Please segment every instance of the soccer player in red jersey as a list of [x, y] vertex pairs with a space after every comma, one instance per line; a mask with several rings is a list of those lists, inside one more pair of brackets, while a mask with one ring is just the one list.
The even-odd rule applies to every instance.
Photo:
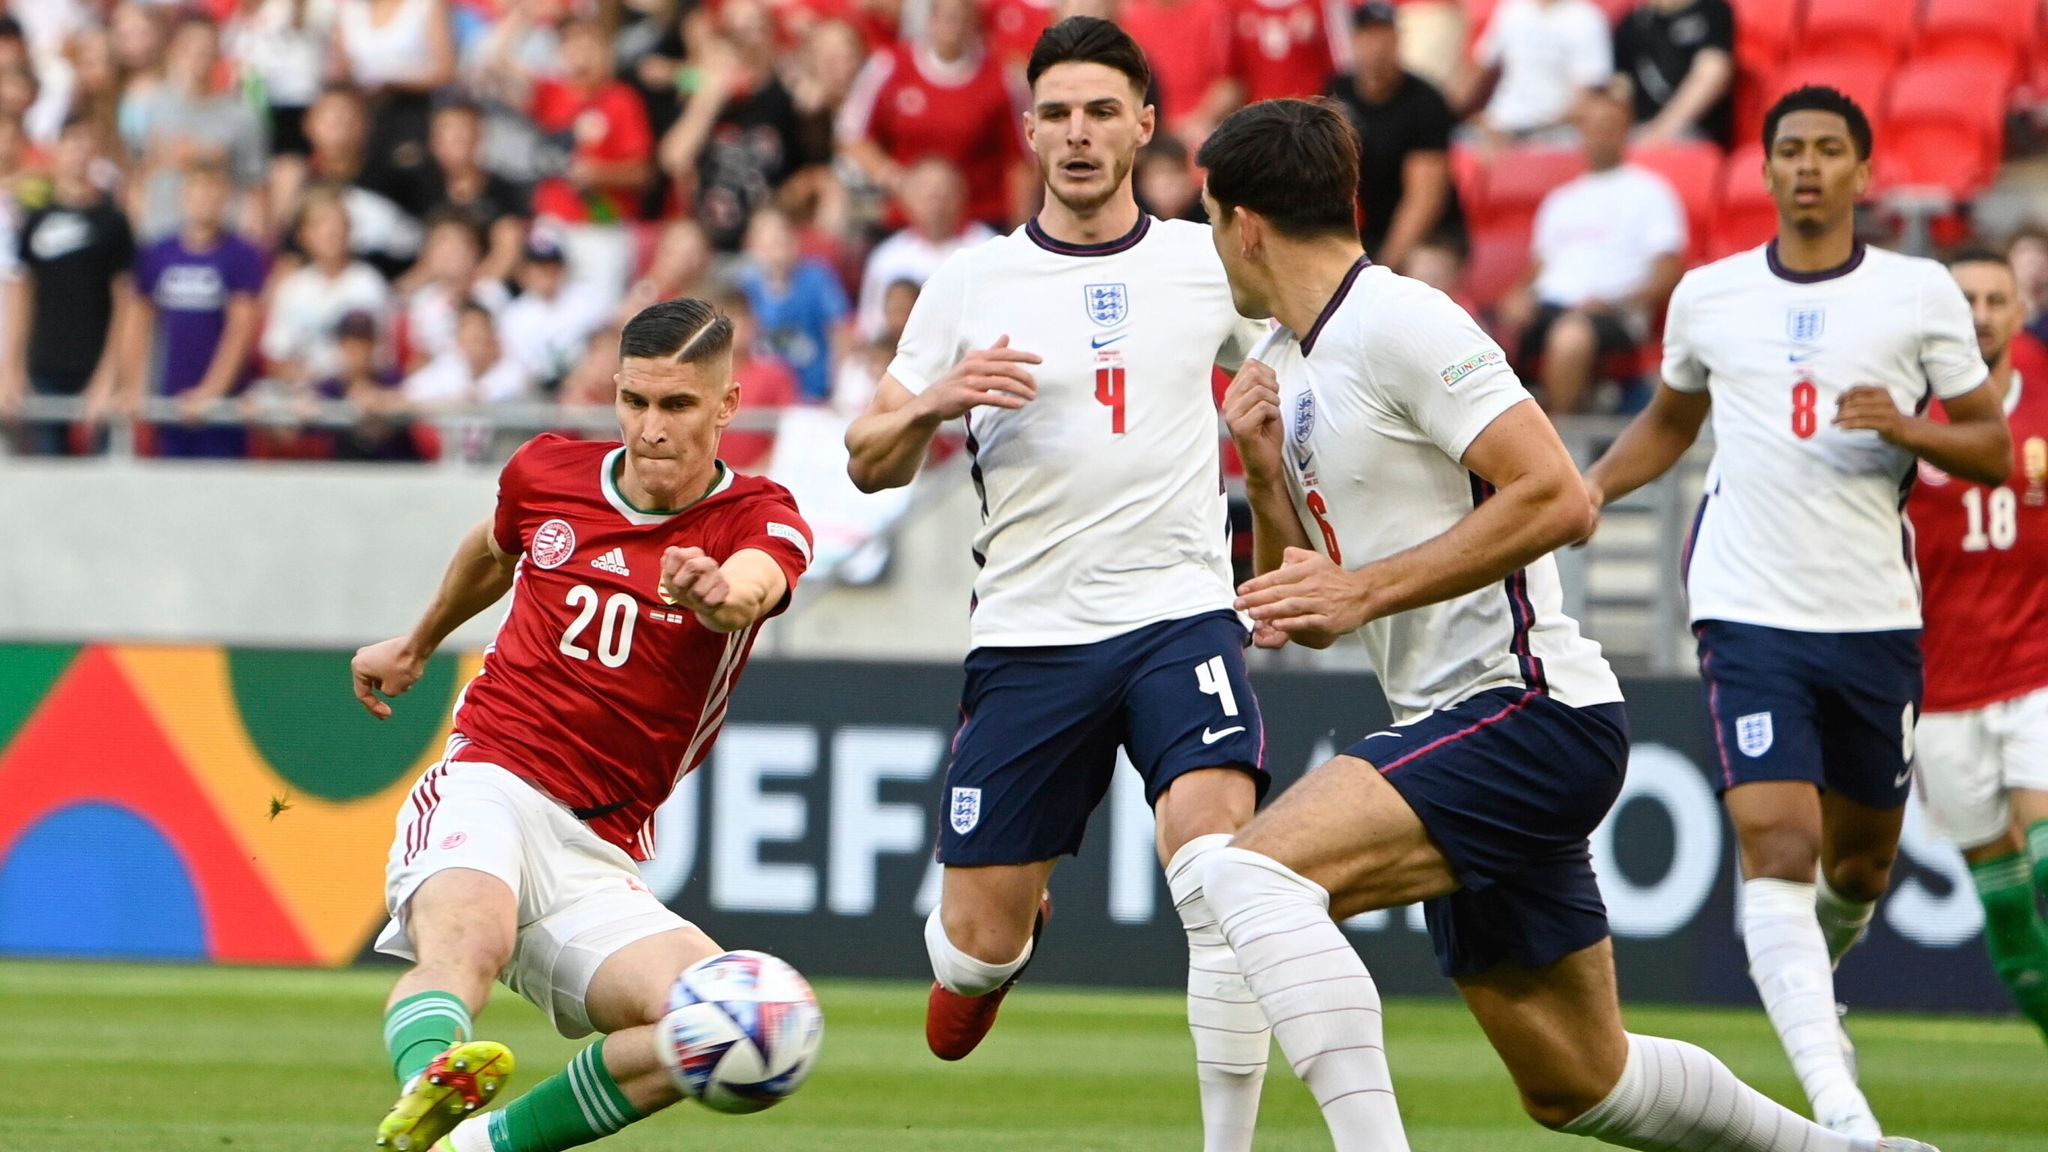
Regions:
[[1917, 729], [1919, 783], [1930, 824], [1962, 849], [1985, 912], [1985, 942], [1997, 972], [2029, 1019], [2048, 1035], [2048, 933], [2036, 901], [2048, 888], [2048, 350], [2021, 328], [2026, 314], [2014, 270], [2002, 256], [1971, 251], [1951, 261], [1951, 271], [1972, 306], [1979, 348], [1991, 369], [1989, 384], [2002, 399], [2016, 456], [2008, 482], [1992, 488], [1951, 476], [1923, 462], [1909, 504], [1924, 599], [1925, 704]]
[[[406, 1152], [434, 1147], [461, 1152], [560, 1150], [598, 1139], [680, 1099], [652, 1041], [669, 989], [684, 967], [721, 951], [705, 934], [662, 904], [640, 879], [635, 863], [654, 852], [652, 815], [681, 777], [708, 757], [760, 622], [782, 610], [811, 557], [810, 533], [786, 490], [763, 478], [737, 475], [715, 456], [720, 434], [737, 411], [741, 390], [731, 382], [732, 323], [704, 300], [659, 302], [635, 316], [622, 330], [616, 400], [623, 444], [540, 437], [518, 450], [502, 472], [496, 515], [465, 534], [435, 596], [411, 633], [361, 649], [351, 662], [357, 700], [379, 719], [420, 676], [429, 657], [458, 625], [515, 593], [480, 673], [460, 694], [445, 758], [425, 773], [400, 811], [386, 874], [390, 921], [376, 948], [414, 962], [388, 1000], [384, 1035], [402, 1095], [380, 1127], [376, 1144]], [[495, 978], [536, 1004], [564, 1036], [606, 1035], [507, 1108], [442, 1136], [499, 1090], [513, 1063], [504, 1046], [474, 1039], [472, 1016], [484, 1006]]]

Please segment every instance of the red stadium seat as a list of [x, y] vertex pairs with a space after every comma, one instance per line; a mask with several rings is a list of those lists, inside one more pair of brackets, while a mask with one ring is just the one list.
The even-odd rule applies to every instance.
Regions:
[[1530, 265], [1530, 231], [1526, 225], [1507, 224], [1473, 228], [1470, 234], [1469, 253], [1460, 282], [1460, 291], [1480, 310], [1490, 310], [1520, 281]]
[[1470, 55], [1491, 19], [1499, 0], [1464, 0], [1463, 6], [1466, 24], [1466, 53]]
[[1638, 0], [1594, 0], [1597, 6], [1603, 9], [1610, 27], [1620, 22], [1622, 18], [1626, 16], [1629, 11], [1638, 6]]
[[1764, 154], [1761, 143], [1744, 146], [1732, 154], [1723, 170], [1720, 185], [1719, 204], [1708, 247], [1709, 258], [1717, 259], [1755, 247], [1775, 236], [1777, 218], [1775, 203], [1764, 188], [1762, 171]]
[[2033, 43], [2040, 26], [2041, 0], [1928, 0], [1911, 53], [1913, 61], [1962, 60], [1984, 68], [2002, 68], [2008, 78], [2016, 79], [2024, 49]]
[[1887, 84], [1892, 68], [1890, 63], [1877, 63], [1867, 56], [1852, 52], [1839, 54], [1815, 52], [1810, 47], [1789, 59], [1766, 88], [1762, 107], [1766, 110], [1782, 95], [1806, 85], [1822, 85], [1835, 88], [1854, 100], [1874, 124], [1881, 118]]
[[1782, 60], [1794, 38], [1798, 12], [1796, 0], [1732, 0], [1735, 17], [1736, 39], [1736, 56], [1739, 63], [1768, 74]]
[[1939, 60], [1911, 64], [1893, 81], [1877, 160], [1886, 186], [1935, 187], [1963, 200], [1988, 186], [1995, 177], [2003, 148], [2004, 111], [2009, 89], [2009, 76], [1983, 69], [1964, 60]]
[[1553, 189], [1582, 174], [1587, 166], [1584, 156], [1579, 150], [1550, 147], [1524, 147], [1510, 150], [1485, 171], [1476, 216], [1483, 224], [1518, 227], [1527, 232], [1543, 198]]
[[1798, 38], [1801, 47], [1809, 51], [1859, 55], [1886, 63], [1896, 62], [1913, 34], [1919, 0], [1807, 0]]
[[1708, 236], [1714, 217], [1724, 159], [1718, 147], [1704, 140], [1639, 145], [1629, 151], [1630, 162], [1663, 176], [1685, 204], [1689, 240], [1688, 263], [1698, 263], [1708, 252]]

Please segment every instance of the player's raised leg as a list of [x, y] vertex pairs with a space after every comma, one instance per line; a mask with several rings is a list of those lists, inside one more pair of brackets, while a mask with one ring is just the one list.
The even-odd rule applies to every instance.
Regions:
[[1744, 1084], [1711, 1053], [1682, 1041], [1625, 1032], [1619, 1010], [1610, 942], [1604, 941], [1537, 970], [1510, 963], [1458, 981], [1460, 991], [1514, 1078], [1526, 1112], [1544, 1126], [1629, 1148], [1696, 1152], [1914, 1152], [1928, 1147], [1913, 1140], [1851, 1137], [1819, 1127]]
[[1158, 849], [1173, 900], [1189, 941], [1188, 1019], [1195, 1050], [1203, 1116], [1204, 1152], [1241, 1152], [1251, 1147], [1270, 1048], [1271, 1029], [1255, 995], [1250, 990], [1201, 886], [1202, 867], [1213, 854], [1228, 845], [1232, 834], [1250, 819], [1257, 800], [1253, 777], [1235, 768], [1201, 769], [1176, 778], [1154, 804]]
[[513, 952], [517, 900], [510, 887], [496, 875], [467, 868], [452, 868], [426, 877], [403, 908], [404, 926], [418, 961], [395, 985], [386, 1008], [384, 1038], [402, 1094], [379, 1126], [376, 1143], [405, 1152], [426, 1148], [471, 1112], [488, 1104], [514, 1071], [513, 1055], [500, 1044], [472, 1040], [474, 1014], [482, 1010], [494, 980]]
[[503, 1109], [457, 1128], [446, 1146], [456, 1152], [556, 1152], [594, 1142], [679, 1101], [682, 1094], [657, 1054], [656, 1026], [663, 1017], [670, 988], [687, 967], [721, 951], [700, 929], [686, 926], [635, 941], [613, 953], [600, 963], [582, 999], [589, 1024], [605, 1036], [576, 1055], [562, 1071], [532, 1087]]
[[944, 1060], [960, 1060], [973, 1051], [992, 1028], [1001, 1003], [1029, 961], [1051, 907], [1044, 890], [1055, 862], [1050, 859], [1022, 865], [946, 866], [940, 903], [927, 918], [925, 938], [935, 980], [928, 996], [926, 1031], [930, 1050]]

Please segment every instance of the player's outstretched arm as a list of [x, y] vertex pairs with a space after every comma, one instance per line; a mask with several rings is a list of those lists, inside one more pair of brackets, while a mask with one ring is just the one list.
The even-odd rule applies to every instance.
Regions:
[[663, 555], [660, 592], [664, 600], [692, 611], [703, 625], [715, 632], [733, 633], [751, 625], [776, 608], [788, 590], [788, 579], [779, 563], [760, 549], [741, 549], [721, 564], [696, 547], [669, 547]]
[[1711, 407], [1707, 392], [1685, 392], [1660, 383], [1649, 405], [1624, 430], [1621, 435], [1585, 474], [1584, 482], [1596, 513], [1608, 502], [1619, 499], [1667, 472], [1694, 445]]
[[410, 633], [359, 649], [351, 663], [354, 692], [361, 705], [378, 719], [388, 718], [393, 710], [381, 697], [394, 697], [408, 690], [422, 675], [427, 661], [454, 629], [501, 599], [512, 585], [516, 559], [504, 553], [496, 542], [491, 521], [484, 521], [464, 535], [432, 601]]
[[2002, 484], [2010, 472], [2013, 457], [2009, 431], [2001, 400], [1987, 384], [1943, 401], [1948, 423], [1900, 413], [1888, 389], [1865, 385], [1848, 389], [1839, 399], [1833, 423], [1840, 428], [1872, 430], [1888, 443], [1908, 450], [1943, 471], [1963, 479], [1991, 486]]
[[914, 393], [892, 375], [884, 375], [868, 408], [848, 429], [849, 476], [860, 491], [871, 492], [907, 485], [916, 476], [939, 426], [978, 407], [1021, 408], [1036, 396], [1036, 385], [1030, 366], [1042, 362], [1038, 355], [1010, 347], [1005, 335], [988, 348], [973, 351], [923, 391]]
[[1348, 572], [1318, 553], [1290, 547], [1280, 568], [1243, 584], [1237, 606], [1251, 615], [1261, 632], [1276, 631], [1298, 641], [1346, 634], [1375, 619], [1456, 597], [1498, 582], [1537, 559], [1587, 534], [1595, 514], [1573, 461], [1548, 420], [1533, 400], [1523, 400], [1494, 419], [1467, 448], [1460, 462], [1496, 491], [1447, 531], [1411, 549]]

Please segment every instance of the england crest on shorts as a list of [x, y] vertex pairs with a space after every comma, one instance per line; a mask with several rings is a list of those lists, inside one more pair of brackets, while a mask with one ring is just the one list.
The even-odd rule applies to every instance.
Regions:
[[1129, 312], [1128, 292], [1125, 284], [1121, 283], [1085, 284], [1084, 289], [1089, 318], [1098, 326], [1109, 327], [1122, 323], [1127, 317]]
[[949, 810], [949, 823], [955, 834], [966, 835], [978, 825], [981, 812], [981, 792], [980, 788], [956, 787], [951, 790]]
[[1737, 748], [1747, 757], [1756, 759], [1768, 751], [1772, 745], [1774, 736], [1772, 715], [1769, 711], [1740, 716], [1736, 720]]

